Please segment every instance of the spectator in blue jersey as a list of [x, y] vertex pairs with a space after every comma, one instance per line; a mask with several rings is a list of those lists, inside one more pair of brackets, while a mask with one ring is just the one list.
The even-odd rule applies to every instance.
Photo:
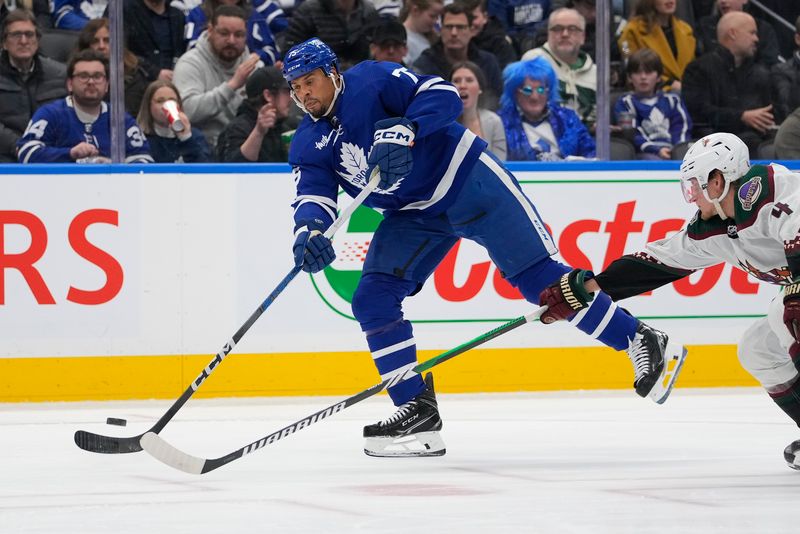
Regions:
[[[288, 153], [297, 189], [294, 206], [295, 241], [292, 249], [296, 266], [307, 272], [319, 272], [334, 261], [337, 253], [324, 233], [335, 218], [339, 187], [354, 197], [362, 190], [375, 166], [380, 170], [378, 188], [365, 198], [364, 205], [381, 211], [383, 217], [371, 240], [358, 285], [352, 297], [352, 311], [366, 337], [375, 365], [383, 380], [393, 380], [387, 391], [398, 410], [392, 417], [364, 428], [366, 454], [375, 456], [438, 456], [446, 453], [439, 431], [442, 427], [431, 374], [425, 379], [411, 371], [417, 362], [413, 325], [403, 317], [402, 302], [419, 291], [432, 272], [460, 238], [473, 239], [485, 248], [504, 278], [530, 302], [539, 303], [539, 293], [552, 284], [579, 289], [583, 284], [567, 266], [553, 259], [557, 247], [535, 208], [509, 170], [486, 149], [487, 143], [456, 121], [463, 107], [457, 90], [442, 78], [417, 74], [392, 63], [365, 61], [341, 74], [334, 51], [317, 38], [291, 48], [285, 55], [283, 71], [296, 103], [307, 114], [298, 128]], [[571, 317], [575, 326], [618, 350], [627, 349], [634, 363], [636, 393], [662, 402], [668, 393], [666, 335], [647, 326], [613, 305], [608, 296], [600, 292], [594, 299], [578, 295]]]
[[575, 158], [593, 158], [596, 154], [595, 141], [574, 111], [561, 105], [558, 90], [558, 82], [554, 70], [545, 58], [539, 57], [533, 59], [512, 63], [504, 71], [505, 86], [498, 113], [503, 121], [506, 133], [508, 161], [521, 160], [527, 161], [538, 160], [553, 161]]
[[216, 8], [222, 5], [237, 5], [247, 12], [247, 45], [250, 51], [257, 53], [265, 64], [271, 65], [281, 58], [275, 40], [275, 35], [285, 30], [288, 25], [288, 20], [279, 5], [274, 0], [257, 0], [251, 4], [243, 0], [205, 0], [202, 4], [192, 9], [186, 17], [186, 37], [188, 50], [193, 48], [202, 32], [207, 28], [207, 23]]
[[[162, 80], [156, 80], [146, 88], [138, 115], [137, 121], [147, 138], [150, 148], [150, 153], [154, 161], [158, 163], [198, 163], [212, 161], [211, 151], [201, 131], [197, 128], [193, 128], [190, 121], [182, 109], [182, 100], [176, 87], [170, 82]], [[171, 122], [165, 110], [165, 103], [170, 101], [174, 102], [178, 111], [178, 117]]]
[[288, 149], [292, 131], [297, 124], [296, 120], [289, 119], [291, 100], [288, 87], [278, 69], [273, 66], [265, 66], [254, 72], [247, 81], [246, 87], [247, 97], [240, 106], [236, 116], [220, 135], [217, 145], [217, 159], [222, 162], [284, 162], [288, 160]]
[[36, 109], [51, 101], [62, 98], [66, 95], [65, 82], [66, 70], [63, 64], [40, 55], [39, 50], [40, 31], [35, 16], [29, 11], [17, 8], [7, 16], [2, 27], [2, 52], [0, 52], [0, 162], [17, 162], [16, 145]]
[[52, 17], [54, 27], [60, 29], [80, 31], [91, 19], [102, 17], [109, 0], [53, 0]]
[[545, 24], [551, 10], [551, 0], [488, 0], [488, 13], [499, 20], [503, 25], [507, 33], [515, 42], [519, 51], [524, 51], [536, 46], [535, 37], [538, 29]]
[[169, 0], [123, 0], [123, 14], [125, 29], [125, 40], [127, 48], [141, 59], [143, 68], [147, 71], [149, 80], [162, 79], [171, 81], [176, 63], [186, 50], [184, 36], [185, 16], [179, 9], [172, 7]]
[[632, 119], [633, 142], [640, 159], [671, 159], [673, 146], [690, 140], [692, 125], [691, 119], [679, 94], [657, 90], [663, 71], [663, 67], [659, 55], [647, 48], [642, 48], [631, 55], [626, 66], [627, 78], [633, 90], [621, 96], [615, 104], [613, 115], [619, 125], [621, 113]]
[[414, 69], [422, 74], [437, 75], [446, 79], [452, 68], [454, 63], [468, 60], [478, 65], [486, 76], [485, 97], [486, 106], [490, 109], [497, 109], [497, 100], [503, 89], [502, 74], [498, 63], [494, 55], [479, 48], [472, 40], [471, 30], [473, 17], [472, 12], [463, 4], [459, 2], [453, 2], [443, 8], [440, 40], [435, 44], [423, 52], [413, 65]]
[[[17, 143], [19, 162], [24, 163], [53, 163], [70, 162], [103, 163], [111, 161], [110, 114], [108, 105], [104, 100], [108, 87], [108, 63], [103, 55], [92, 50], [85, 50], [74, 55], [67, 67], [67, 89], [70, 94], [66, 98], [42, 106], [33, 115], [23, 135]], [[152, 162], [147, 141], [140, 128], [129, 114], [125, 114], [125, 163], [145, 163]]]

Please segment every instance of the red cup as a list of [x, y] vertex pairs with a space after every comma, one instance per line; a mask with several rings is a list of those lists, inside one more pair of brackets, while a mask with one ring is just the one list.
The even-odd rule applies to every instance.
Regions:
[[180, 120], [178, 103], [174, 100], [167, 100], [162, 104], [162, 108], [167, 118], [170, 127], [176, 132], [181, 132], [185, 129], [185, 125], [181, 119]]

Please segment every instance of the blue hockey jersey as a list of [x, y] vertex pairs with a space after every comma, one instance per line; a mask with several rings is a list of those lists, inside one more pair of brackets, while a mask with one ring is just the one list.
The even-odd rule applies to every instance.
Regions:
[[375, 122], [387, 118], [404, 117], [416, 124], [416, 135], [412, 152], [414, 164], [412, 172], [385, 190], [379, 189], [369, 195], [364, 204], [380, 210], [413, 210], [430, 216], [440, 213], [450, 206], [481, 153], [487, 147], [487, 143], [455, 121], [464, 107], [456, 89], [440, 77], [419, 75], [398, 64], [387, 62], [364, 61], [343, 73], [345, 86], [330, 117], [317, 120], [306, 115], [296, 132], [289, 151], [289, 162], [292, 166], [298, 194], [293, 203], [296, 221], [318, 218], [329, 224], [335, 219], [338, 185], [354, 198], [366, 185], [367, 157], [372, 146]]
[[[73, 162], [69, 152], [72, 147], [82, 142], [87, 142], [97, 147], [101, 156], [110, 157], [110, 115], [107, 103], [103, 102], [100, 115], [93, 123], [84, 123], [77, 116], [71, 97], [52, 102], [41, 107], [34, 113], [23, 135], [17, 142], [18, 159], [22, 163], [40, 163]], [[126, 113], [125, 117], [126, 163], [148, 163], [154, 161], [149, 154], [149, 148], [146, 138], [133, 117]]]
[[58, 29], [73, 30], [81, 30], [89, 20], [102, 17], [109, 0], [54, 0], [50, 3], [52, 11], [53, 26]]
[[638, 152], [651, 153], [657, 153], [660, 149], [665, 147], [670, 148], [675, 145], [689, 140], [692, 132], [692, 121], [680, 96], [674, 93], [658, 91], [652, 98], [639, 98], [632, 92], [628, 92], [618, 99], [613, 111], [616, 120], [621, 112], [627, 112], [633, 115], [634, 144]]

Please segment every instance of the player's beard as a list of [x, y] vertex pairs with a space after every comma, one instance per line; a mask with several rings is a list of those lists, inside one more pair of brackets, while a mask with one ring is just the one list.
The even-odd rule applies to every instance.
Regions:
[[[325, 107], [320, 100], [316, 99], [306, 99], [306, 102], [304, 102], [304, 106], [310, 115], [315, 118], [318, 119], [323, 117], [326, 111]], [[316, 108], [312, 111], [308, 106], [309, 101], [313, 102]]]

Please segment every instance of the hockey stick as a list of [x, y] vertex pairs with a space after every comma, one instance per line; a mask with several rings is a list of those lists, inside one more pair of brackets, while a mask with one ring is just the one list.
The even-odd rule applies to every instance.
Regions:
[[[90, 452], [113, 454], [138, 452], [142, 450], [140, 440], [144, 434], [156, 434], [161, 431], [210, 375], [217, 368], [255, 322], [296, 276], [302, 268], [296, 265], [252, 314], [183, 393], [167, 411], [150, 429], [143, 433], [132, 437], [112, 437], [81, 430], [76, 431], [74, 438], [76, 445], [80, 448]], [[366, 186], [342, 212], [339, 216], [325, 232], [324, 236], [330, 239], [366, 198], [377, 186], [380, 178], [378, 168], [375, 167]]]
[[310, 426], [315, 423], [332, 416], [396, 384], [415, 373], [421, 373], [471, 349], [483, 344], [518, 327], [538, 319], [547, 308], [543, 306], [527, 315], [516, 318], [461, 345], [421, 363], [404, 373], [393, 376], [359, 393], [315, 413], [219, 458], [205, 459], [190, 455], [174, 447], [154, 432], [146, 432], [141, 439], [141, 445], [150, 455], [173, 468], [192, 474], [202, 474], [207, 473]]

